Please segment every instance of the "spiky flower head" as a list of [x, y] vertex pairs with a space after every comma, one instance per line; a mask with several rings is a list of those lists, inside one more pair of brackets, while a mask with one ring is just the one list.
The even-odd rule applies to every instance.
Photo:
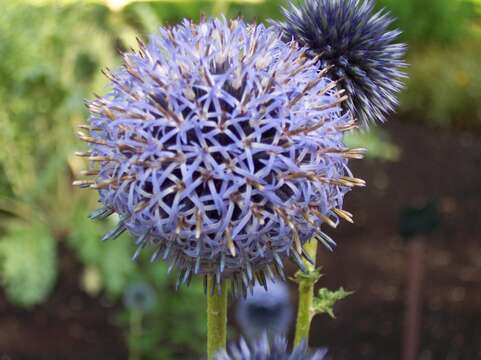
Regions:
[[346, 148], [342, 142], [343, 132], [355, 126], [348, 115], [342, 113], [340, 105], [345, 98], [335, 89], [335, 83], [326, 77], [319, 77], [316, 62], [307, 59], [295, 43], [285, 44], [276, 29], [246, 24], [242, 20], [208, 19], [197, 25], [187, 21], [172, 28], [163, 28], [145, 45], [141, 42], [139, 52], [125, 53], [123, 67], [108, 74], [113, 91], [87, 104], [91, 113], [88, 125], [82, 127], [90, 133], [80, 132], [80, 138], [90, 144], [90, 152], [78, 154], [89, 158], [91, 167], [84, 174], [97, 176], [94, 180], [79, 180], [76, 185], [97, 189], [103, 206], [92, 214], [91, 218], [103, 218], [115, 212], [121, 217], [118, 225], [103, 238], [114, 239], [127, 229], [135, 238], [138, 246], [135, 258], [148, 243], [154, 248], [152, 259], [163, 258], [179, 271], [179, 284], [190, 281], [192, 274], [215, 275], [215, 288], [226, 278], [233, 278], [233, 291], [250, 289], [258, 280], [263, 286], [276, 269], [282, 276], [282, 259], [288, 256], [302, 267], [303, 244], [314, 235], [331, 247], [332, 240], [318, 229], [322, 222], [337, 224], [338, 216], [350, 218], [350, 214], [341, 209], [344, 195], [353, 186], [364, 186], [364, 181], [352, 177], [346, 159], [362, 157], [362, 150]]
[[249, 345], [242, 337], [238, 344], [232, 344], [229, 348], [228, 352], [223, 350], [216, 355], [215, 360], [323, 360], [325, 357], [325, 351], [319, 350], [312, 354], [309, 353], [305, 342], [303, 342], [290, 353], [288, 352], [287, 341], [282, 337], [275, 337], [270, 345], [267, 335], [265, 334]]
[[292, 3], [284, 10], [285, 22], [278, 24], [289, 41], [293, 37], [303, 46], [307, 47], [309, 56], [320, 58], [322, 66], [333, 66], [329, 74], [340, 83], [340, 87], [346, 90], [348, 98], [344, 106], [365, 126], [374, 121], [383, 122], [387, 114], [393, 111], [398, 104], [397, 93], [403, 88], [402, 79], [406, 76], [402, 70], [406, 65], [403, 59], [407, 45], [395, 42], [400, 34], [400, 30], [388, 30], [394, 19], [384, 9], [376, 12], [374, 0], [305, 0], [303, 4], [298, 6]]
[[283, 335], [287, 333], [292, 319], [293, 311], [293, 306], [290, 300], [289, 289], [285, 282], [277, 280], [275, 282], [269, 281], [268, 284], [269, 291], [266, 291], [263, 287], [258, 284], [253, 288], [253, 292], [246, 297], [239, 300], [236, 309], [236, 320], [244, 336], [251, 340], [266, 332], [269, 336], [276, 335]]
[[154, 290], [148, 283], [142, 282], [134, 282], [128, 286], [124, 294], [124, 304], [128, 309], [132, 311], [143, 312], [147, 312], [151, 310], [155, 306], [156, 300], [156, 295]]

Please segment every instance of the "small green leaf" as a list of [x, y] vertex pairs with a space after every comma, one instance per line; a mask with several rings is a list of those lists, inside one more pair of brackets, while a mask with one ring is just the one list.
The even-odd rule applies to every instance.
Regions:
[[82, 206], [78, 206], [73, 218], [74, 227], [70, 235], [67, 240], [69, 244], [87, 267], [93, 267], [98, 271], [99, 281], [102, 287], [106, 289], [110, 295], [119, 296], [122, 292], [127, 282], [132, 276], [135, 270], [136, 264], [132, 262], [131, 257], [135, 249], [132, 241], [127, 234], [114, 240], [101, 241], [102, 236], [113, 226], [116, 220], [98, 222], [89, 220], [86, 215], [89, 212]]
[[104, 248], [102, 252], [103, 259], [99, 264], [107, 291], [111, 294], [115, 296], [121, 295], [125, 287], [135, 268], [135, 264], [131, 259], [133, 252], [131, 240], [123, 236], [122, 237], [112, 241], [108, 241], [101, 244]]
[[0, 239], [0, 268], [1, 273], [9, 300], [19, 305], [28, 307], [43, 302], [49, 295], [54, 285], [57, 274], [57, 266], [56, 243], [52, 237], [47, 226], [40, 223], [26, 224], [18, 222], [11, 225], [4, 237]]
[[401, 155], [401, 151], [399, 147], [391, 141], [388, 135], [385, 131], [378, 128], [374, 128], [369, 131], [363, 132], [353, 132], [348, 134], [345, 139], [346, 145], [353, 148], [360, 147], [367, 148], [368, 150], [366, 157], [368, 158], [389, 161], [398, 161]]
[[335, 291], [331, 291], [326, 288], [321, 288], [318, 292], [318, 296], [314, 298], [314, 304], [313, 306], [315, 314], [320, 314], [327, 313], [331, 318], [335, 318], [334, 310], [333, 309], [336, 302], [345, 298], [354, 292], [349, 291], [345, 291], [342, 287]]

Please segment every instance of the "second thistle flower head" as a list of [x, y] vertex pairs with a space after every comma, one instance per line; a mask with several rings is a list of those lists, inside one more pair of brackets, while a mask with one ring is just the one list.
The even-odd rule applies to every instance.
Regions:
[[255, 341], [249, 344], [244, 339], [240, 339], [239, 343], [230, 344], [229, 351], [221, 351], [216, 355], [215, 360], [324, 360], [325, 358], [326, 351], [318, 350], [311, 354], [308, 351], [306, 343], [302, 342], [299, 346], [295, 347], [291, 353], [288, 352], [286, 339], [280, 336], [275, 337], [270, 344], [266, 333]]
[[124, 304], [128, 309], [132, 311], [143, 312], [147, 312], [151, 310], [155, 306], [156, 300], [156, 296], [155, 291], [148, 283], [140, 282], [134, 282], [128, 286], [124, 294]]
[[264, 333], [271, 335], [283, 335], [288, 332], [293, 312], [292, 305], [290, 301], [289, 290], [285, 282], [277, 281], [275, 282], [269, 281], [268, 285], [269, 289], [267, 293], [262, 286], [257, 285], [253, 288], [253, 292], [244, 299], [239, 300], [236, 310], [236, 319], [242, 332], [248, 339], [252, 339]]
[[329, 245], [332, 240], [318, 229], [321, 223], [337, 224], [338, 216], [350, 218], [350, 214], [342, 209], [343, 196], [353, 186], [365, 184], [352, 176], [347, 166], [347, 158], [360, 157], [360, 150], [344, 148], [342, 134], [354, 125], [348, 115], [343, 114], [339, 105], [344, 99], [336, 91], [334, 81], [318, 76], [318, 65], [303, 56], [304, 51], [293, 44], [285, 44], [274, 29], [245, 24], [242, 20], [208, 19], [196, 24], [186, 21], [172, 28], [164, 28], [137, 52], [124, 54], [124, 67], [108, 74], [113, 89], [110, 93], [89, 103], [90, 124], [82, 127], [90, 132], [79, 136], [90, 145], [90, 152], [78, 154], [89, 158], [91, 167], [84, 174], [97, 176], [94, 180], [79, 180], [77, 185], [98, 189], [103, 207], [92, 214], [92, 218], [102, 218], [116, 212], [121, 220], [103, 239], [115, 238], [127, 229], [137, 240], [138, 252], [148, 243], [154, 247], [153, 260], [160, 258], [170, 261], [172, 267], [180, 270], [179, 281], [188, 283], [192, 274], [214, 275], [218, 286], [224, 277], [234, 278], [234, 288], [243, 291], [258, 281], [264, 285], [275, 269], [282, 274], [282, 259], [288, 255], [302, 267], [303, 244], [314, 235]]
[[400, 34], [400, 30], [389, 30], [389, 26], [393, 23], [394, 19], [385, 11], [374, 12], [374, 0], [306, 0], [300, 7], [293, 4], [284, 10], [285, 22], [280, 25], [288, 39], [294, 38], [302, 45], [308, 47], [308, 53], [313, 57], [318, 56], [326, 66], [333, 66], [331, 73], [335, 79], [340, 81], [341, 87], [345, 89], [349, 97], [346, 103], [347, 107], [364, 126], [376, 121], [384, 122], [386, 114], [394, 110], [398, 102], [397, 93], [403, 88], [402, 81], [405, 76], [402, 70], [406, 65], [403, 59], [406, 49], [405, 44], [395, 43]]

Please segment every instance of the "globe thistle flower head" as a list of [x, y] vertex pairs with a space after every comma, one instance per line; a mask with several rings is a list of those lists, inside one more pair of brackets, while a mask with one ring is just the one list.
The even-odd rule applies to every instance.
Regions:
[[346, 90], [348, 98], [344, 106], [366, 127], [372, 122], [383, 122], [387, 114], [393, 111], [398, 104], [397, 93], [403, 88], [402, 79], [406, 76], [402, 69], [406, 65], [403, 59], [407, 45], [395, 42], [400, 34], [400, 30], [388, 30], [394, 19], [385, 10], [374, 12], [375, 0], [306, 0], [299, 6], [292, 4], [284, 10], [285, 22], [277, 25], [283, 30], [287, 39], [293, 38], [307, 48], [310, 56], [319, 57], [323, 66], [332, 66], [331, 76], [340, 82], [340, 87]]
[[276, 335], [283, 335], [287, 333], [292, 319], [293, 311], [293, 307], [290, 300], [289, 290], [286, 283], [277, 279], [276, 282], [269, 281], [268, 284], [269, 291], [266, 291], [263, 287], [258, 284], [253, 288], [253, 293], [239, 300], [236, 309], [236, 320], [242, 332], [247, 339], [252, 339], [266, 332], [269, 336]]
[[268, 338], [265, 334], [256, 341], [248, 345], [244, 339], [240, 339], [239, 344], [233, 344], [229, 347], [229, 351], [221, 351], [216, 355], [215, 360], [321, 360], [325, 359], [325, 351], [321, 351], [319, 350], [311, 354], [309, 353], [305, 342], [303, 342], [290, 353], [288, 352], [286, 339], [282, 337], [275, 337], [270, 344]]
[[148, 284], [143, 282], [136, 282], [129, 285], [126, 290], [124, 294], [123, 300], [124, 304], [129, 310], [142, 312], [146, 312], [151, 310], [155, 305], [156, 297], [154, 289]]
[[322, 223], [337, 224], [339, 216], [349, 218], [350, 214], [342, 210], [343, 196], [354, 186], [364, 186], [364, 181], [353, 177], [347, 165], [348, 158], [362, 157], [362, 149], [346, 149], [342, 141], [344, 132], [355, 126], [350, 117], [342, 112], [340, 105], [345, 99], [329, 78], [318, 75], [318, 65], [304, 56], [304, 51], [294, 43], [286, 44], [277, 30], [259, 25], [249, 25], [240, 20], [206, 19], [197, 24], [186, 21], [172, 28], [163, 28], [136, 52], [124, 54], [124, 67], [107, 74], [111, 82], [111, 92], [88, 103], [91, 116], [79, 136], [90, 145], [90, 151], [77, 155], [87, 157], [90, 164], [84, 175], [94, 175], [95, 179], [75, 181], [76, 186], [98, 190], [102, 207], [91, 214], [92, 219], [102, 219], [116, 212], [120, 218], [118, 225], [105, 235], [103, 239], [114, 239], [126, 230], [136, 238], [135, 259], [146, 245], [153, 248], [152, 260], [163, 259], [179, 272], [179, 284], [188, 283], [193, 274], [215, 275], [214, 286], [219, 288], [223, 278], [232, 279], [234, 292], [244, 293], [258, 281], [263, 285], [276, 272], [283, 275], [282, 258], [289, 257], [302, 267], [303, 244], [314, 235], [331, 248], [334, 242], [318, 228]]

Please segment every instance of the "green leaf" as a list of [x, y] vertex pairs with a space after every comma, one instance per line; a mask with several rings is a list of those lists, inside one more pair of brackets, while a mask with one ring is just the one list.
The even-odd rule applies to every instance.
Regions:
[[109, 221], [93, 221], [86, 218], [89, 211], [83, 206], [79, 205], [73, 214], [73, 229], [67, 241], [85, 265], [95, 267], [99, 272], [101, 277], [100, 281], [106, 289], [110, 295], [117, 296], [121, 294], [124, 289], [127, 282], [132, 276], [135, 270], [136, 265], [131, 259], [135, 249], [132, 243], [132, 239], [128, 235], [124, 235], [114, 240], [108, 241], [101, 241], [102, 235], [106, 233], [110, 227], [114, 226], [115, 220]]
[[100, 241], [103, 233], [107, 231], [106, 222], [95, 222], [88, 219], [87, 216], [90, 211], [82, 202], [78, 202], [72, 212], [71, 227], [72, 227], [71, 232], [67, 240], [67, 242], [82, 262], [88, 265], [96, 265], [101, 262], [103, 254], [102, 247], [104, 243]]
[[120, 295], [125, 287], [134, 270], [135, 264], [131, 259], [133, 253], [131, 243], [131, 239], [127, 239], [125, 235], [113, 241], [107, 242], [100, 244], [106, 247], [103, 251], [103, 259], [99, 264], [103, 277], [107, 291], [114, 296]]
[[18, 222], [11, 225], [4, 237], [0, 239], [0, 269], [3, 280], [5, 284], [6, 294], [11, 302], [28, 307], [43, 302], [49, 295], [54, 285], [57, 274], [57, 266], [56, 243], [49, 232], [48, 227], [40, 223], [26, 224]]
[[331, 291], [326, 288], [321, 288], [318, 292], [318, 296], [314, 298], [314, 302], [313, 306], [315, 314], [320, 314], [327, 313], [331, 318], [335, 318], [335, 315], [333, 309], [336, 302], [345, 298], [354, 292], [349, 291], [345, 291], [342, 287], [335, 291]]
[[352, 132], [345, 136], [345, 141], [346, 145], [353, 148], [360, 147], [366, 148], [368, 149], [366, 157], [372, 159], [376, 159], [388, 161], [395, 161], [399, 160], [401, 153], [400, 148], [391, 141], [387, 133], [383, 130], [379, 128], [373, 128], [369, 131], [361, 132]]

